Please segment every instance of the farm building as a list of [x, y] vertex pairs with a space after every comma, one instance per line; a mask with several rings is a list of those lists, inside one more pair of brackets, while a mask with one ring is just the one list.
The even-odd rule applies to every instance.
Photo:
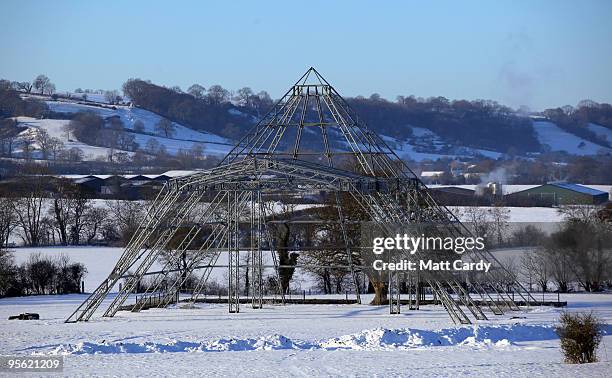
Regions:
[[510, 202], [518, 202], [523, 200], [540, 204], [557, 205], [594, 205], [604, 203], [608, 200], [608, 193], [603, 191], [572, 183], [558, 182], [554, 182], [510, 194], [505, 197]]
[[437, 202], [443, 205], [454, 206], [470, 206], [479, 205], [478, 200], [482, 200], [482, 197], [476, 197], [474, 190], [451, 186], [441, 187], [430, 188], [431, 195]]

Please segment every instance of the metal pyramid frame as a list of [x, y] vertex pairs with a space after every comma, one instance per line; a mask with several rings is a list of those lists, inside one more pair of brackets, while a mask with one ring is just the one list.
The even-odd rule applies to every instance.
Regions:
[[[151, 307], [164, 307], [178, 299], [178, 293], [191, 275], [200, 272], [191, 297], [192, 303], [197, 300], [215, 267], [220, 267], [220, 256], [227, 256], [228, 282], [228, 310], [233, 313], [240, 311], [240, 256], [249, 253], [250, 299], [253, 308], [261, 308], [264, 302], [263, 285], [264, 253], [269, 251], [278, 283], [281, 264], [265, 204], [284, 194], [297, 195], [325, 193], [335, 209], [347, 264], [357, 300], [361, 304], [359, 272], [363, 267], [355, 263], [360, 253], [349, 239], [347, 218], [340, 196], [347, 196], [359, 206], [370, 222], [391, 235], [390, 223], [401, 224], [429, 223], [443, 226], [445, 236], [470, 235], [470, 231], [445, 207], [436, 204], [426, 187], [386, 143], [363, 123], [340, 95], [312, 66], [255, 126], [238, 142], [217, 167], [187, 176], [170, 180], [159, 193], [110, 274], [88, 298], [70, 315], [66, 322], [88, 321], [107, 297], [112, 299], [102, 316], [109, 317], [126, 308], [136, 312]], [[453, 272], [422, 272], [416, 281], [399, 273], [388, 273], [389, 306], [391, 314], [400, 312], [400, 287], [408, 282], [408, 296], [411, 307], [418, 306], [424, 287], [428, 287], [437, 302], [442, 304], [454, 322], [468, 324], [472, 322], [465, 309], [477, 320], [488, 319], [481, 308], [486, 307], [496, 314], [519, 309], [509, 292], [517, 293], [525, 304], [536, 302], [518, 281], [508, 282], [502, 278], [505, 269], [489, 251], [479, 251], [475, 257], [494, 263], [498, 268], [490, 271], [486, 279], [467, 283]], [[138, 295], [134, 304], [123, 306], [144, 277], [152, 277], [152, 281], [143, 294]], [[124, 283], [114, 297], [108, 294], [123, 279]], [[177, 275], [176, 263], [182, 263], [183, 271]], [[456, 259], [456, 255], [442, 254], [441, 258]], [[151, 271], [156, 261], [162, 270]], [[346, 169], [346, 161], [352, 161], [353, 169]], [[279, 290], [280, 299], [284, 302], [284, 292]]]

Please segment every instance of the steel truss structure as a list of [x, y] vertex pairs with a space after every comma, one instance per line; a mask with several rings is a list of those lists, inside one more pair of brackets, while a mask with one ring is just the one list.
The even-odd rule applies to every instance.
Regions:
[[[306, 195], [326, 193], [334, 210], [342, 245], [357, 301], [361, 303], [359, 273], [363, 267], [353, 262], [362, 251], [353, 244], [348, 233], [349, 221], [340, 197], [349, 198], [367, 215], [367, 221], [388, 235], [394, 233], [391, 225], [434, 224], [439, 235], [457, 237], [471, 234], [446, 207], [436, 204], [425, 185], [377, 134], [368, 129], [339, 94], [314, 68], [310, 68], [275, 105], [236, 145], [217, 167], [169, 181], [159, 193], [110, 274], [88, 298], [70, 315], [66, 322], [88, 321], [119, 281], [125, 280], [102, 316], [113, 317], [146, 275], [154, 280], [129, 308], [136, 312], [152, 306], [163, 307], [175, 301], [189, 278], [199, 272], [190, 299], [194, 303], [204, 290], [213, 268], [219, 266], [220, 256], [227, 253], [228, 309], [232, 314], [240, 311], [240, 256], [248, 253], [250, 303], [253, 308], [262, 308], [264, 301], [263, 277], [264, 253], [270, 253], [278, 283], [280, 265], [270, 217], [265, 205], [282, 195]], [[483, 307], [498, 315], [507, 310], [519, 310], [510, 293], [517, 293], [525, 303], [536, 301], [518, 282], [504, 279], [505, 268], [487, 251], [479, 251], [472, 257], [494, 263], [497, 267], [481, 280], [468, 282], [453, 271], [388, 273], [389, 308], [391, 313], [399, 313], [401, 308], [401, 287], [407, 287], [409, 309], [418, 309], [425, 290], [433, 294], [455, 323], [471, 324], [470, 313], [475, 320], [487, 319]], [[437, 260], [456, 260], [456, 254], [438, 250]], [[152, 272], [155, 263], [163, 268]], [[283, 302], [285, 293], [280, 290], [279, 295]], [[353, 165], [351, 169], [346, 168], [347, 161]], [[397, 252], [395, 259], [405, 257]], [[175, 266], [183, 266], [179, 273]]]

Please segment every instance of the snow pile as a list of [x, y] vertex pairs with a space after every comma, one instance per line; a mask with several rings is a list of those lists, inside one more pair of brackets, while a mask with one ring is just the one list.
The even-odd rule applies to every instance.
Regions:
[[144, 343], [112, 343], [104, 342], [100, 343], [82, 342], [72, 345], [61, 345], [52, 350], [49, 354], [56, 355], [108, 354], [162, 353], [191, 352], [214, 352], [237, 351], [276, 350], [299, 349], [310, 349], [312, 346], [302, 343], [297, 343], [286, 337], [281, 335], [273, 335], [256, 338], [238, 339], [221, 339], [202, 343], [172, 340], [174, 341], [166, 343], [142, 342]]
[[397, 329], [376, 328], [313, 343], [293, 340], [281, 335], [264, 336], [257, 338], [235, 339], [222, 339], [200, 343], [175, 340], [167, 343], [144, 342], [140, 343], [101, 343], [81, 342], [76, 344], [60, 345], [48, 352], [53, 355], [157, 353], [249, 351], [272, 350], [379, 350], [409, 349], [442, 346], [453, 346], [477, 348], [504, 348], [522, 341], [550, 340], [557, 338], [552, 325], [516, 325], [486, 326], [471, 326], [455, 328], [448, 328], [435, 331], [405, 328]]
[[264, 350], [275, 350], [298, 349], [310, 349], [310, 345], [304, 343], [296, 342], [282, 335], [274, 335], [270, 336], [260, 337], [256, 339], [224, 339], [202, 344], [200, 351], [241, 351]]
[[511, 345], [515, 342], [552, 339], [557, 337], [551, 325], [513, 325], [511, 326], [478, 326], [455, 328], [450, 328], [433, 331], [413, 329], [398, 329], [392, 330], [381, 328], [363, 331], [358, 333], [331, 339], [320, 344], [322, 348], [330, 349], [373, 350], [401, 348], [405, 349], [421, 347], [446, 346], [454, 346], [459, 345], [475, 347], [503, 347]]

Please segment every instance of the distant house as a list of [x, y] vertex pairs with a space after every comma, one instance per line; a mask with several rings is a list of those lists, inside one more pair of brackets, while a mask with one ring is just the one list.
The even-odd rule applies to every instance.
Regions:
[[554, 182], [520, 191], [510, 194], [506, 196], [507, 202], [512, 203], [522, 201], [542, 205], [597, 205], [608, 201], [608, 193], [577, 184], [561, 182]]
[[74, 184], [80, 186], [84, 191], [96, 194], [102, 194], [102, 188], [105, 184], [105, 180], [94, 176], [85, 176], [87, 177], [73, 179]]
[[432, 184], [436, 184], [438, 183], [438, 179], [442, 177], [445, 173], [445, 171], [422, 171], [420, 175], [421, 179], [426, 183]]
[[432, 196], [436, 201], [438, 203], [442, 205], [453, 206], [465, 206], [474, 205], [477, 199], [479, 199], [475, 197], [475, 192], [474, 190], [457, 187], [449, 186], [447, 187], [440, 187], [430, 188], [430, 192]]
[[116, 175], [98, 175], [94, 176], [104, 180], [104, 184], [101, 188], [101, 194], [108, 195], [113, 195], [117, 194], [121, 192], [121, 185], [128, 180], [122, 176]]

